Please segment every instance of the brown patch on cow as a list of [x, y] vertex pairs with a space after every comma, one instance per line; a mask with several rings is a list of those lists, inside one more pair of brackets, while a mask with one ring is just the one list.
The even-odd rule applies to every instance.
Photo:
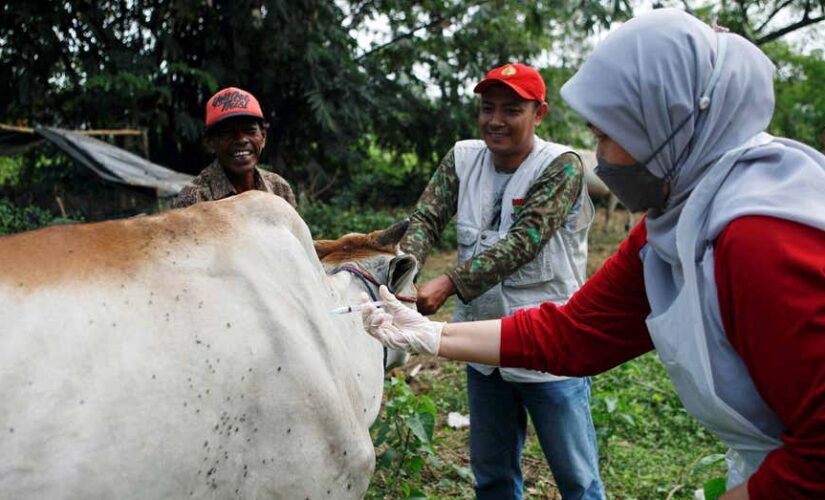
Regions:
[[332, 265], [359, 260], [378, 255], [388, 255], [395, 256], [398, 252], [397, 246], [409, 226], [409, 222], [405, 220], [395, 224], [389, 228], [382, 230], [377, 230], [367, 234], [353, 233], [343, 236], [336, 240], [316, 240], [314, 244], [317, 255], [322, 263]]
[[218, 203], [204, 203], [185, 209], [165, 212], [161, 214], [100, 223], [56, 226], [12, 236], [0, 237], [0, 283], [12, 287], [22, 293], [65, 282], [82, 282], [98, 278], [115, 276], [121, 279], [130, 279], [144, 264], [166, 258], [171, 262], [180, 257], [172, 252], [182, 245], [197, 246], [226, 236], [231, 226], [227, 210]]

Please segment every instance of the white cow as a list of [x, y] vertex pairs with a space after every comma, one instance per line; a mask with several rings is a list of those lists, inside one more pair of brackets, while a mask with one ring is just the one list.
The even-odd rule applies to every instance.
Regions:
[[206, 203], [154, 216], [95, 224], [55, 227], [0, 239], [0, 498], [89, 499], [270, 498], [315, 499], [364, 497], [374, 466], [374, 452], [368, 430], [380, 408], [383, 378], [382, 347], [362, 330], [359, 314], [330, 315], [330, 308], [357, 301], [367, 282], [352, 272], [360, 272], [403, 293], [412, 290], [415, 259], [396, 255], [396, 243], [406, 226], [321, 244], [332, 272], [353, 254], [357, 258], [351, 271], [328, 275], [316, 255], [308, 229], [294, 210], [279, 197], [254, 191], [224, 201]]

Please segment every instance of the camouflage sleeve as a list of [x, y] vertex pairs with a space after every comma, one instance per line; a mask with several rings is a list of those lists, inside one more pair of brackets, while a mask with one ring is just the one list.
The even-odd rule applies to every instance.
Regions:
[[401, 250], [415, 256], [419, 264], [419, 269], [423, 266], [433, 245], [439, 238], [441, 233], [456, 212], [459, 182], [455, 167], [454, 153], [452, 149], [444, 156], [421, 196], [410, 218], [410, 227], [400, 243]]
[[583, 179], [583, 169], [580, 158], [572, 153], [565, 153], [556, 158], [530, 187], [526, 195], [525, 202], [521, 209], [515, 214], [516, 218], [508, 233], [497, 243], [475, 257], [447, 273], [455, 284], [458, 296], [466, 302], [477, 297], [498, 283], [535, 257], [562, 224], [581, 192]]
[[278, 175], [278, 181], [271, 186], [273, 193], [285, 199], [292, 207], [297, 209], [297, 204], [295, 196], [288, 182], [282, 177]]

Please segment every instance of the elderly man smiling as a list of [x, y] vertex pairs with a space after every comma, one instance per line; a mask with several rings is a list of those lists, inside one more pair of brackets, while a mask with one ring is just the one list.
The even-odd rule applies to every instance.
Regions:
[[265, 146], [268, 127], [257, 99], [250, 93], [238, 88], [230, 87], [221, 90], [209, 99], [206, 106], [206, 134], [203, 140], [204, 148], [216, 158], [178, 195], [174, 204], [175, 208], [182, 208], [199, 202], [222, 199], [249, 190], [266, 191], [282, 197], [295, 208], [296, 204], [294, 195], [287, 181], [277, 174], [260, 169], [257, 165], [262, 151]]

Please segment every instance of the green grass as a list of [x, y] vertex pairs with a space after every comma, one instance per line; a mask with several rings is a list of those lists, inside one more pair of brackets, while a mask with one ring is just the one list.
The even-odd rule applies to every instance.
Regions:
[[[725, 475], [724, 463], [717, 460], [707, 467], [708, 457], [724, 452], [724, 446], [684, 411], [655, 353], [650, 353], [593, 378], [592, 411], [598, 438], [601, 474], [609, 498], [626, 499], [692, 499], [694, 491], [710, 479]], [[417, 356], [395, 374], [403, 374], [414, 393], [427, 395], [435, 404], [437, 413], [433, 444], [441, 467], [427, 465], [410, 488], [424, 493], [430, 498], [473, 498], [472, 475], [469, 468], [468, 432], [467, 428], [455, 430], [447, 427], [447, 414], [453, 411], [468, 414], [464, 364], [431, 357]], [[525, 495], [529, 498], [559, 498], [551, 473], [533, 433], [530, 428], [522, 462], [525, 480]], [[591, 231], [588, 271], [591, 275], [615, 249], [623, 238], [624, 216], [615, 217], [607, 231], [603, 229], [602, 214]], [[395, 471], [377, 468], [369, 493], [370, 498], [389, 498], [383, 493], [399, 489], [390, 487], [400, 479]], [[422, 273], [423, 280], [437, 276], [455, 262], [455, 252], [433, 254]], [[451, 299], [435, 317], [442, 320], [449, 319], [455, 305]], [[414, 377], [409, 375], [418, 370]]]

